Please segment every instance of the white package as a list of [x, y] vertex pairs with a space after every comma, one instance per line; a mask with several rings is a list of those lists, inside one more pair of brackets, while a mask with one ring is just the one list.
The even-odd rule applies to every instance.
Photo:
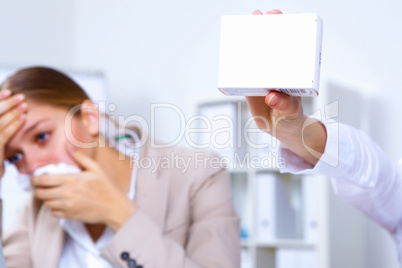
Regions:
[[218, 87], [225, 95], [266, 96], [270, 90], [277, 90], [293, 96], [315, 96], [319, 94], [322, 36], [322, 20], [317, 14], [311, 13], [301, 14], [251, 15], [229, 16], [222, 16], [221, 29]]

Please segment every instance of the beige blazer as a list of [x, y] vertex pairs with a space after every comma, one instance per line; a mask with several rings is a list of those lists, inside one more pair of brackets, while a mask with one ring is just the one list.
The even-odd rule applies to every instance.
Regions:
[[[216, 155], [206, 151], [196, 151], [177, 147], [164, 149], [151, 148], [149, 140], [141, 148], [140, 159], [146, 158], [166, 161], [165, 165], [153, 172], [153, 167], [145, 168], [146, 162], [138, 168], [136, 199], [139, 208], [117, 232], [100, 254], [115, 267], [128, 267], [128, 263], [121, 258], [122, 252], [128, 252], [137, 263], [145, 268], [174, 267], [240, 267], [240, 257], [239, 219], [233, 208], [229, 175], [225, 169], [200, 161], [200, 159], [216, 159]], [[12, 230], [4, 234], [3, 247], [7, 268], [25, 268], [29, 267], [40, 268], [57, 268], [64, 241], [65, 233], [58, 223], [58, 219], [52, 216], [49, 210], [41, 205], [40, 201], [32, 196], [18, 215]], [[190, 159], [190, 167], [185, 171], [179, 164], [175, 165], [174, 156]], [[141, 138], [142, 134], [137, 128], [133, 128]]]

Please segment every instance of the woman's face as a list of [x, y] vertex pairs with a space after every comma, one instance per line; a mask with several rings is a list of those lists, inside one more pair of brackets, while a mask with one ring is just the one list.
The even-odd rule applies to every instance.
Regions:
[[[64, 162], [71, 165], [76, 165], [68, 150], [71, 150], [71, 144], [68, 139], [66, 133], [72, 133], [76, 140], [83, 142], [89, 142], [94, 141], [94, 137], [90, 133], [83, 117], [74, 116], [70, 124], [64, 122], [69, 111], [65, 108], [36, 103], [32, 101], [28, 101], [28, 109], [25, 122], [8, 143], [5, 148], [5, 155], [6, 159], [17, 167], [20, 173], [27, 174], [31, 174], [39, 167], [50, 164], [56, 164], [60, 162]], [[92, 155], [94, 150], [86, 150], [86, 154]]]

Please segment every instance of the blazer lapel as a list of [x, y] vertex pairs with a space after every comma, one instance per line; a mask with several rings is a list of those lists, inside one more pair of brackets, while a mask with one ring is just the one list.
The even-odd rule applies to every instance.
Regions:
[[[164, 178], [162, 173], [158, 167], [157, 163], [162, 160], [157, 150], [153, 149], [150, 144], [149, 135], [146, 143], [142, 144], [139, 160], [138, 158], [136, 162], [138, 168], [137, 175], [136, 195], [135, 200], [141, 210], [149, 217], [164, 231], [166, 208], [168, 204], [169, 182], [169, 178]], [[137, 128], [132, 129], [136, 131], [140, 138], [147, 134], [138, 130]], [[150, 162], [152, 164], [148, 167]]]
[[64, 231], [59, 224], [58, 219], [52, 216], [50, 210], [42, 206], [39, 211], [38, 215], [36, 228], [38, 229], [34, 233], [33, 241], [33, 245], [35, 245], [32, 250], [33, 268], [53, 267], [58, 267], [59, 260], [64, 242]]

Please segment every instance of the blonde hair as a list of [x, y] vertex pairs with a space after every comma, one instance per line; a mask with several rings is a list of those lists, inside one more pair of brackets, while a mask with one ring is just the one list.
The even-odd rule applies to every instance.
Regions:
[[71, 78], [57, 70], [45, 67], [31, 67], [29, 68], [21, 69], [6, 79], [0, 86], [0, 90], [6, 89], [10, 90], [14, 95], [19, 93], [24, 94], [27, 100], [33, 100], [37, 102], [58, 106], [65, 107], [69, 109], [81, 104], [85, 100], [90, 99], [86, 92]]
[[[0, 90], [7, 89], [11, 91], [13, 95], [18, 94], [23, 94], [27, 100], [32, 100], [36, 102], [65, 108], [70, 110], [82, 104], [84, 100], [89, 100], [90, 98], [82, 87], [71, 78], [65, 74], [57, 70], [50, 68], [37, 66], [39, 67], [31, 67], [22, 69], [10, 76], [0, 85]], [[101, 127], [100, 132], [109, 142], [113, 143], [115, 130], [120, 128], [117, 122], [106, 113], [100, 113], [101, 120], [105, 124]], [[80, 110], [78, 109], [74, 116], [80, 116]]]

